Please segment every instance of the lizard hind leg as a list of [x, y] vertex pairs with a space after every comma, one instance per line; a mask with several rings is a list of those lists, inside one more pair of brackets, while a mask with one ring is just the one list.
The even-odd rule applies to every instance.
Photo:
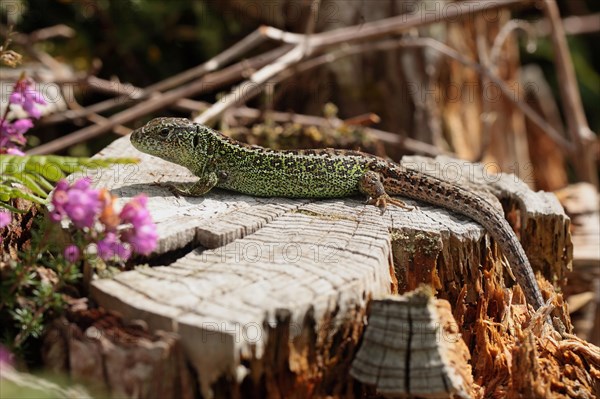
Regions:
[[383, 215], [388, 204], [394, 205], [406, 210], [413, 210], [414, 208], [407, 205], [402, 201], [391, 197], [385, 192], [385, 188], [381, 179], [381, 175], [374, 171], [367, 171], [362, 177], [359, 183], [359, 191], [369, 197], [367, 204], [374, 205], [380, 208]]
[[211, 173], [199, 179], [199, 180], [191, 185], [179, 183], [180, 184], [162, 184], [165, 186], [176, 196], [178, 197], [181, 195], [185, 196], [198, 197], [202, 196], [211, 190], [218, 182], [218, 178], [215, 173]]

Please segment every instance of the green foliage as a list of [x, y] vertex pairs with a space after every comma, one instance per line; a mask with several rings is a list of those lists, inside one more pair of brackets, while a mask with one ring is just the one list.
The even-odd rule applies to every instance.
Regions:
[[223, 4], [213, 1], [173, 1], [137, 0], [99, 1], [69, 1], [23, 0], [22, 16], [14, 30], [21, 32], [29, 32], [57, 24], [65, 24], [75, 30], [78, 34], [68, 40], [55, 40], [39, 44], [52, 55], [59, 56], [75, 67], [84, 70], [92, 68], [93, 59], [103, 59], [100, 77], [106, 78], [118, 74], [121, 80], [144, 86], [198, 64], [233, 44], [256, 26], [244, 27], [240, 25], [250, 25], [251, 21], [240, 17], [240, 13], [232, 10], [223, 13]]
[[31, 231], [32, 236], [29, 247], [19, 252], [18, 261], [11, 260], [0, 271], [1, 276], [0, 293], [0, 327], [3, 344], [12, 351], [19, 353], [25, 349], [29, 340], [40, 338], [47, 322], [64, 310], [66, 297], [65, 292], [73, 292], [77, 287], [81, 279], [82, 274], [78, 263], [72, 263], [65, 259], [60, 250], [66, 241], [70, 239], [62, 230], [59, 224], [50, 223], [42, 214], [35, 218], [35, 224]]
[[[72, 173], [83, 172], [89, 169], [94, 169], [106, 167], [116, 164], [128, 164], [138, 162], [133, 158], [116, 158], [98, 159], [66, 157], [53, 155], [43, 156], [21, 156], [3, 155], [0, 159], [0, 206], [15, 212], [19, 211], [10, 205], [10, 201], [17, 198], [21, 198], [43, 205], [46, 201], [49, 193], [53, 188], [54, 183]], [[26, 187], [29, 192], [24, 191], [21, 187]]]
[[[600, 101], [600, 75], [593, 61], [593, 50], [587, 46], [585, 37], [577, 36], [569, 36], [568, 41], [569, 47], [585, 112], [591, 129], [596, 132], [600, 130], [600, 114], [596, 111], [598, 102]], [[554, 63], [554, 52], [550, 38], [539, 38], [537, 41], [537, 50], [533, 53], [529, 53], [523, 50], [521, 54], [524, 64], [529, 63], [534, 63], [540, 66], [544, 70], [545, 76], [553, 90], [556, 101], [560, 98], [560, 93], [559, 86], [564, 83], [559, 82]]]
[[[22, 353], [27, 349], [28, 343], [40, 338], [48, 321], [63, 312], [66, 306], [66, 293], [80, 295], [78, 292], [82, 285], [82, 269], [87, 266], [94, 267], [99, 259], [95, 257], [82, 259], [72, 262], [65, 258], [64, 251], [68, 244], [73, 244], [80, 249], [85, 248], [89, 243], [89, 236], [62, 229], [60, 223], [51, 223], [45, 215], [48, 212], [42, 212], [36, 216], [29, 231], [31, 238], [21, 249], [15, 259], [11, 259], [0, 268], [0, 328], [3, 344], [16, 353]], [[12, 200], [20, 198], [39, 204], [45, 204], [55, 183], [73, 173], [87, 175], [90, 170], [107, 167], [112, 165], [138, 163], [136, 158], [117, 158], [97, 159], [56, 156], [19, 156], [1, 155], [0, 160], [0, 206], [18, 212], [22, 212], [10, 205]]]
[[[63, 251], [67, 244], [73, 244], [82, 249], [88, 244], [85, 234], [76, 234], [63, 230], [60, 224], [49, 222], [48, 218], [43, 216], [46, 212], [42, 212], [34, 219], [34, 224], [29, 231], [32, 239], [24, 246], [15, 259], [11, 259], [0, 268], [0, 328], [3, 344], [15, 352], [21, 353], [26, 349], [28, 342], [40, 338], [48, 321], [65, 310], [65, 292], [74, 293], [81, 285], [83, 261], [71, 262], [65, 258]], [[73, 173], [87, 175], [89, 170], [107, 167], [112, 165], [138, 163], [136, 158], [117, 158], [97, 159], [56, 156], [21, 156], [1, 155], [0, 160], [0, 206], [16, 212], [23, 212], [11, 206], [11, 201], [17, 198], [28, 200], [38, 204], [45, 204], [55, 183]], [[95, 259], [86, 259], [87, 266], [93, 266]]]

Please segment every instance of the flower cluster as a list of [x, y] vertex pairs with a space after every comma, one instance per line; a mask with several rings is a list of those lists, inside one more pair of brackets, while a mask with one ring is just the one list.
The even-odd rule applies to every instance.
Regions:
[[119, 215], [121, 221], [132, 226], [132, 228], [124, 231], [121, 235], [123, 239], [131, 244], [139, 253], [148, 254], [154, 250], [157, 238], [156, 228], [147, 209], [147, 196], [137, 196], [124, 206]]
[[25, 155], [20, 149], [26, 142], [24, 133], [34, 126], [31, 119], [27, 118], [18, 119], [10, 121], [7, 118], [10, 106], [18, 105], [26, 112], [29, 117], [37, 119], [41, 116], [41, 111], [38, 106], [47, 104], [41, 94], [34, 89], [32, 80], [22, 76], [15, 84], [12, 92], [9, 98], [9, 105], [0, 121], [0, 154]]
[[84, 178], [77, 181], [70, 186], [68, 182], [64, 179], [58, 182], [52, 198], [52, 203], [54, 208], [50, 214], [50, 218], [55, 222], [61, 221], [66, 216], [72, 221], [74, 226], [81, 229], [86, 227], [91, 228], [94, 223], [101, 206], [99, 195], [99, 190], [90, 189], [90, 180]]
[[[71, 221], [74, 227], [83, 232], [90, 241], [96, 243], [98, 256], [104, 260], [119, 259], [125, 261], [130, 258], [133, 253], [148, 255], [155, 249], [158, 237], [155, 226], [147, 209], [147, 196], [139, 195], [123, 206], [122, 210], [117, 215], [114, 205], [115, 198], [106, 190], [91, 189], [90, 179], [78, 179], [70, 186], [66, 180], [61, 180], [56, 187], [51, 202], [53, 206], [50, 216], [52, 221], [57, 222], [67, 219]], [[69, 245], [64, 252], [65, 259], [73, 262], [80, 258], [80, 249], [75, 245]]]
[[11, 104], [20, 105], [27, 114], [32, 118], [39, 119], [41, 115], [41, 112], [37, 105], [45, 105], [46, 103], [41, 94], [35, 90], [33, 86], [34, 84], [33, 80], [23, 77], [17, 81], [9, 98], [9, 103]]

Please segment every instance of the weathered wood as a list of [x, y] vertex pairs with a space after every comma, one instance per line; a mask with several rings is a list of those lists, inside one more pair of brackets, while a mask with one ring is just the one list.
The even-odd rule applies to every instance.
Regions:
[[378, 392], [387, 397], [402, 398], [421, 397], [433, 399], [453, 397], [470, 398], [476, 395], [470, 364], [470, 355], [464, 342], [461, 338], [458, 326], [452, 315], [449, 302], [441, 300], [435, 300], [430, 289], [419, 289], [403, 296], [393, 296], [372, 302], [368, 325], [365, 332], [363, 342], [352, 365], [351, 374], [360, 381], [376, 386]]
[[176, 333], [161, 331], [149, 332], [143, 321], [127, 325], [114, 315], [101, 310], [69, 310], [68, 317], [62, 317], [54, 320], [47, 330], [44, 337], [43, 353], [45, 365], [55, 372], [64, 372], [68, 370], [73, 380], [94, 388], [97, 395], [118, 398], [150, 399], [160, 397], [175, 397], [185, 399], [192, 399], [196, 390], [191, 373], [187, 367], [185, 358]]
[[554, 194], [541, 191], [533, 193], [526, 184], [513, 174], [499, 174], [498, 164], [491, 163], [486, 165], [475, 164], [443, 156], [432, 158], [415, 156], [403, 158], [402, 165], [469, 187], [482, 195], [486, 196], [491, 203], [496, 205], [499, 210], [503, 209], [516, 231], [535, 271], [541, 271], [547, 279], [562, 287], [566, 282], [566, 273], [572, 268], [573, 248], [570, 231], [570, 220]]
[[[316, 201], [253, 197], [217, 190], [202, 198], [173, 197], [167, 189], [150, 184], [156, 181], [195, 181], [186, 169], [137, 152], [124, 137], [103, 150], [99, 156], [138, 155], [143, 161], [137, 166], [119, 166], [102, 172], [95, 180], [96, 186], [109, 188], [124, 201], [143, 191], [149, 195], [149, 208], [161, 236], [156, 255], [171, 254], [175, 262], [160, 267], [143, 267], [92, 283], [92, 297], [103, 307], [120, 312], [126, 319], [144, 319], [150, 328], [177, 332], [205, 396], [225, 397], [233, 395], [298, 397], [331, 395], [353, 397], [367, 388], [355, 388], [340, 376], [347, 375], [361, 335], [367, 300], [413, 289], [424, 281], [434, 287], [440, 297], [449, 300], [467, 346], [481, 345], [483, 331], [469, 334], [469, 326], [477, 320], [500, 319], [508, 312], [525, 313], [524, 298], [517, 287], [511, 307], [514, 284], [503, 268], [499, 252], [479, 224], [451, 212], [406, 199], [407, 203], [418, 207], [409, 212], [391, 206], [384, 215], [358, 198]], [[547, 264], [531, 259], [535, 268], [542, 267], [553, 281], [569, 263], [569, 237], [567, 233], [568, 220], [552, 196], [532, 192], [509, 176], [500, 176], [481, 192], [502, 207], [492, 193], [504, 198], [507, 209], [520, 208], [521, 231], [532, 224], [543, 225], [544, 218], [552, 217], [560, 234], [552, 236], [539, 232], [546, 245], [556, 245]], [[437, 172], [459, 167], [463, 181], [476, 181], [483, 174], [480, 166], [442, 158], [435, 161], [411, 156], [402, 163], [429, 170], [443, 178], [451, 178]], [[177, 259], [174, 250], [183, 248], [194, 249]]]
[[578, 183], [561, 189], [556, 194], [572, 219], [573, 250], [573, 271], [567, 275], [569, 283], [564, 289], [573, 321], [574, 330], [579, 337], [587, 340], [594, 345], [600, 345], [600, 197], [595, 187], [588, 183]]

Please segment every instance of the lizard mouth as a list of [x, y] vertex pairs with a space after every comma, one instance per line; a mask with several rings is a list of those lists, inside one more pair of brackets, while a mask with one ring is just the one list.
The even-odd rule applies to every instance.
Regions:
[[143, 126], [138, 128], [133, 131], [130, 136], [130, 141], [133, 147], [139, 151], [147, 154], [162, 157], [166, 154], [161, 154], [162, 149], [164, 149], [164, 143], [157, 140], [152, 136], [151, 131], [146, 124]]
[[132, 132], [130, 137], [130, 141], [135, 148], [139, 150], [141, 150], [141, 140], [140, 140], [143, 136], [144, 131], [144, 127], [139, 127], [141, 128], [136, 129]]

